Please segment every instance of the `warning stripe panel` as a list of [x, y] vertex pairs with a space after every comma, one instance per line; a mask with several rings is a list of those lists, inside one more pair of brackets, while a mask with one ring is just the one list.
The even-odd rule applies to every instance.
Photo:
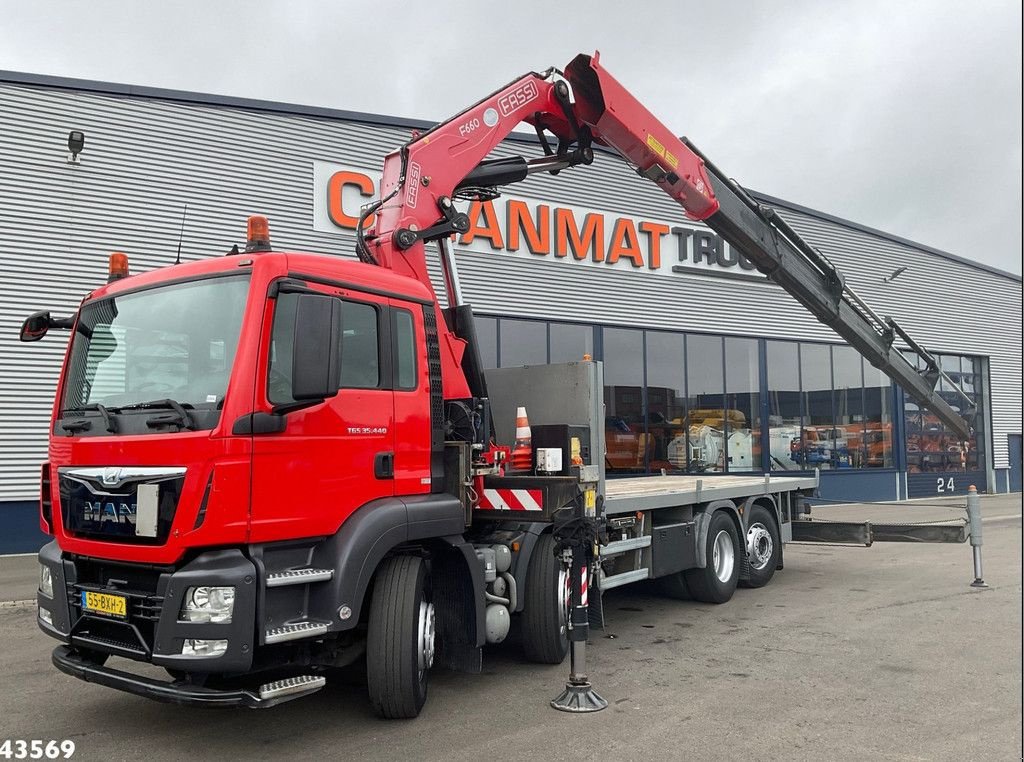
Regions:
[[524, 489], [485, 489], [477, 507], [480, 510], [523, 511], [533, 511], [538, 512], [542, 511], [542, 490]]

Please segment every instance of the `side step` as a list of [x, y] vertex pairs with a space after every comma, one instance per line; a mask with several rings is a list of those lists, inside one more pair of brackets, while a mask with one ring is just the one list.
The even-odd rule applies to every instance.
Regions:
[[273, 628], [266, 631], [264, 641], [267, 645], [323, 635], [328, 632], [329, 626], [326, 622], [318, 622], [306, 621]]
[[602, 592], [607, 590], [637, 581], [649, 579], [649, 570], [645, 568], [620, 573], [609, 576], [602, 576], [600, 583], [600, 589]]
[[259, 696], [261, 700], [279, 699], [286, 696], [293, 696], [297, 694], [306, 694], [315, 692], [324, 687], [326, 683], [326, 678], [322, 676], [308, 675], [304, 675], [282, 679], [262, 685], [259, 689]]
[[266, 587], [270, 588], [324, 581], [332, 579], [334, 574], [334, 569], [301, 568], [269, 574], [266, 579]]
[[614, 541], [608, 543], [600, 549], [601, 557], [608, 557], [616, 554], [644, 548], [651, 546], [652, 540], [650, 535], [643, 536]]

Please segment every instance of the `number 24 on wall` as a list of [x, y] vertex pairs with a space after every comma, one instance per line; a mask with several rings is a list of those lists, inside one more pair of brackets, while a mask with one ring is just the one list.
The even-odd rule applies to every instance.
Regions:
[[937, 493], [951, 492], [955, 491], [954, 477], [949, 477], [948, 480], [941, 477], [937, 478]]

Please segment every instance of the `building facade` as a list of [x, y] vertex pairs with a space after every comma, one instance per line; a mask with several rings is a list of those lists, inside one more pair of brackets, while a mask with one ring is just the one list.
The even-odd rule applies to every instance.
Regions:
[[[477, 312], [484, 363], [489, 367], [578, 360], [587, 355], [605, 361], [607, 466], [611, 475], [671, 472], [772, 473], [822, 470], [822, 495], [837, 500], [892, 500], [964, 493], [970, 483], [993, 493], [1020, 489], [1021, 380], [1021, 277], [766, 195], [756, 193], [843, 271], [849, 284], [881, 315], [891, 315], [934, 354], [967, 395], [939, 387], [953, 406], [976, 409], [972, 442], [957, 442], [927, 413], [779, 288], [758, 273], [712, 231], [686, 219], [667, 197], [612, 156], [600, 154], [593, 166], [529, 178], [498, 199], [470, 204], [471, 230], [454, 244], [464, 293]], [[109, 252], [126, 251], [134, 273], [185, 260], [221, 255], [243, 240], [246, 216], [267, 214], [275, 247], [352, 257], [359, 205], [374, 197], [383, 156], [427, 124], [366, 114], [0, 72], [0, 276], [5, 287], [0, 306], [0, 481], [0, 554], [37, 548], [36, 498], [54, 390], [66, 343], [59, 335], [35, 344], [19, 344], [17, 328], [30, 311], [72, 314], [82, 296], [104, 282]], [[66, 145], [70, 130], [84, 132], [84, 147], [73, 161]], [[515, 138], [495, 155], [534, 151]]]

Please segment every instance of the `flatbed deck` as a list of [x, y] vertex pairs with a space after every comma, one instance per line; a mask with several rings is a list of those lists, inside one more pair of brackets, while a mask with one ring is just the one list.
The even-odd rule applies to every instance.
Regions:
[[605, 483], [605, 512], [610, 515], [707, 502], [712, 500], [744, 498], [759, 494], [770, 494], [816, 488], [818, 479], [814, 476], [730, 475], [726, 476], [708, 475], [665, 475], [607, 479]]

